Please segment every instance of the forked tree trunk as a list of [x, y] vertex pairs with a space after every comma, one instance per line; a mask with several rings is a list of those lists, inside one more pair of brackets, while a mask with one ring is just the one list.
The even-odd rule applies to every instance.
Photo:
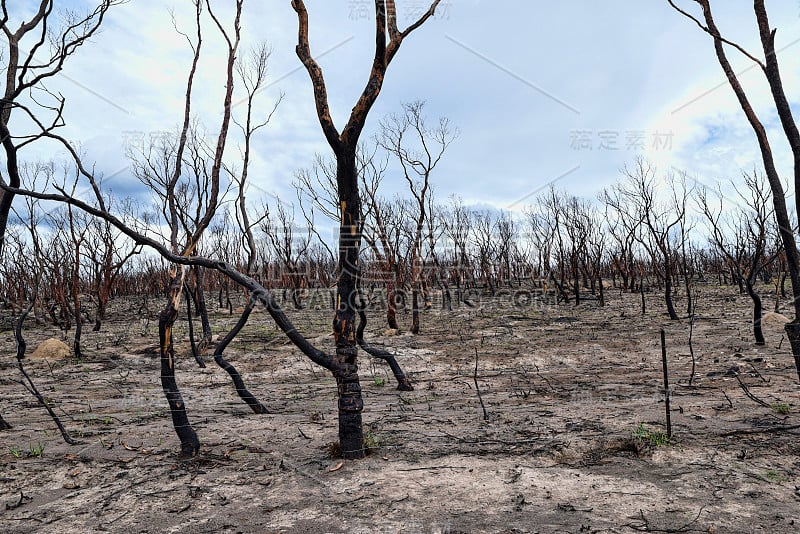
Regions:
[[429, 9], [415, 22], [404, 31], [399, 30], [394, 2], [375, 1], [376, 36], [375, 54], [369, 79], [341, 132], [336, 127], [331, 117], [326, 86], [322, 71], [310, 52], [308, 13], [303, 0], [292, 0], [292, 6], [298, 16], [298, 42], [296, 53], [307, 70], [313, 85], [317, 115], [324, 134], [335, 155], [337, 164], [336, 177], [340, 213], [337, 298], [333, 327], [336, 352], [331, 363], [327, 365], [337, 380], [339, 400], [339, 444], [344, 458], [363, 458], [365, 454], [362, 425], [363, 402], [359, 380], [357, 360], [358, 350], [355, 319], [360, 301], [358, 292], [360, 273], [359, 258], [362, 222], [358, 178], [356, 167], [356, 149], [369, 112], [380, 92], [388, 66], [404, 39], [433, 15], [440, 0], [434, 0]]

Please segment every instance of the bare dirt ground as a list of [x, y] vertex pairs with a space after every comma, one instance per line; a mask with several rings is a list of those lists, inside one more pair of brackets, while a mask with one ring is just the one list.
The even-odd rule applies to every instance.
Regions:
[[[422, 335], [384, 335], [380, 311], [372, 311], [368, 338], [395, 351], [417, 387], [413, 392], [396, 392], [386, 364], [361, 360], [365, 430], [372, 454], [365, 460], [343, 462], [329, 454], [338, 434], [334, 379], [308, 361], [277, 332], [265, 312], [257, 313], [226, 354], [271, 413], [257, 416], [238, 400], [226, 374], [211, 361], [201, 370], [188, 355], [179, 363], [178, 380], [203, 447], [198, 457], [183, 461], [159, 385], [155, 312], [148, 317], [135, 315], [136, 303], [117, 302], [101, 333], [85, 333], [85, 360], [27, 361], [26, 366], [81, 445], [65, 445], [41, 406], [17, 382], [10, 317], [4, 318], [0, 337], [2, 400], [0, 411], [14, 428], [0, 433], [0, 531], [5, 532], [409, 532], [797, 532], [800, 528], [800, 425], [797, 376], [779, 320], [767, 322], [767, 346], [755, 347], [747, 322], [751, 304], [734, 289], [701, 286], [693, 339], [698, 374], [690, 387], [689, 323], [667, 321], [659, 295], [649, 293], [647, 315], [641, 316], [639, 296], [609, 290], [607, 307], [513, 303], [512, 297], [483, 298], [478, 308], [425, 312]], [[665, 429], [659, 330], [665, 327], [669, 356], [674, 437], [671, 444], [653, 443]], [[318, 344], [330, 348], [328, 309], [290, 311], [298, 327]], [[59, 331], [28, 325], [29, 351]], [[224, 334], [237, 318], [214, 311], [214, 332]], [[485, 420], [473, 380], [477, 350], [478, 383], [489, 418]], [[739, 381], [763, 404], [747, 397]]]

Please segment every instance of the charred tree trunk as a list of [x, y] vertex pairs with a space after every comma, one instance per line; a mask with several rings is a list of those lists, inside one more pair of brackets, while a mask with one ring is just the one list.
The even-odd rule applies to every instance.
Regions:
[[386, 283], [387, 313], [387, 323], [389, 328], [397, 330], [399, 329], [396, 316], [396, 297], [394, 277], [394, 273], [388, 273], [389, 278]]
[[747, 292], [753, 302], [753, 329], [756, 345], [765, 345], [765, 340], [762, 330], [762, 301], [759, 294], [754, 289], [751, 281], [747, 279], [746, 284]]
[[639, 284], [641, 301], [641, 307], [642, 313], [643, 317], [646, 313], [646, 304], [644, 286], [644, 278], [642, 277]]
[[401, 391], [412, 391], [413, 387], [410, 381], [403, 371], [393, 355], [387, 351], [364, 342], [363, 335], [367, 323], [367, 319], [362, 301], [358, 311], [359, 315], [359, 324], [356, 332], [356, 336], [359, 346], [366, 352], [375, 358], [385, 360], [390, 367], [398, 384], [397, 389]]
[[670, 276], [666, 276], [664, 279], [664, 288], [665, 300], [667, 308], [668, 313], [671, 320], [678, 320], [679, 318], [674, 306], [672, 296], [672, 280]]
[[446, 281], [442, 280], [441, 284], [442, 286], [442, 309], [451, 312], [452, 310], [452, 298], [450, 290], [449, 285]]
[[440, 0], [434, 0], [429, 9], [414, 23], [404, 31], [399, 31], [394, 3], [375, 0], [375, 53], [369, 78], [341, 133], [336, 127], [331, 116], [323, 71], [312, 57], [309, 42], [309, 28], [308, 13], [303, 0], [292, 0], [292, 6], [298, 17], [298, 41], [296, 53], [308, 72], [313, 86], [317, 115], [324, 134], [336, 158], [336, 177], [340, 214], [338, 257], [338, 276], [336, 309], [333, 321], [333, 332], [337, 351], [328, 366], [337, 380], [339, 401], [339, 443], [344, 458], [363, 458], [365, 454], [362, 424], [363, 403], [358, 373], [358, 350], [355, 319], [359, 302], [358, 292], [360, 273], [359, 256], [361, 241], [362, 220], [356, 159], [356, 149], [368, 115], [381, 90], [387, 68], [405, 38], [433, 15]]
[[[800, 322], [796, 319], [786, 324], [784, 328], [787, 334], [792, 350], [794, 360], [797, 369], [800, 369]], [[800, 371], [798, 371], [798, 375], [800, 375]]]
[[102, 322], [105, 318], [106, 310], [106, 304], [102, 300], [98, 299], [97, 308], [95, 318], [95, 322], [92, 331], [97, 332], [101, 330]]
[[[709, 0], [697, 0], [703, 10], [703, 15], [706, 25], [705, 29], [714, 39], [715, 51], [719, 62], [740, 105], [757, 138], [765, 170], [771, 189], [775, 215], [783, 247], [786, 253], [786, 263], [792, 286], [792, 300], [794, 307], [794, 320], [784, 326], [790, 342], [797, 372], [800, 378], [800, 315], [800, 259], [793, 230], [796, 226], [797, 211], [800, 207], [800, 196], [795, 195], [795, 224], [791, 222], [787, 208], [783, 183], [776, 167], [767, 131], [751, 104], [746, 92], [727, 57], [723, 39], [714, 19]], [[762, 69], [771, 91], [776, 110], [794, 157], [794, 175], [795, 189], [800, 183], [800, 133], [794, 119], [783, 85], [775, 45], [775, 30], [770, 27], [764, 0], [755, 0], [753, 4], [764, 54], [764, 61], [755, 60]], [[672, 7], [704, 27], [696, 18], [682, 10], [669, 0]]]
[[687, 317], [693, 315], [693, 308], [692, 310], [693, 303], [692, 294], [691, 279], [689, 271], [689, 268], [684, 258], [684, 287], [686, 292], [687, 304]]
[[201, 345], [205, 346], [211, 341], [212, 333], [205, 296], [204, 285], [204, 278], [202, 268], [196, 265], [193, 269], [193, 273], [195, 284], [193, 294], [195, 302], [195, 313], [200, 317], [203, 336], [202, 337]]
[[599, 302], [600, 306], [605, 306], [605, 299], [603, 283], [602, 275], [599, 275], [597, 281], [599, 289]]
[[356, 160], [355, 149], [349, 150], [342, 148], [337, 155], [337, 180], [339, 191], [341, 213], [339, 239], [339, 280], [337, 286], [337, 306], [333, 322], [333, 330], [336, 346], [334, 375], [337, 381], [339, 401], [339, 441], [342, 453], [345, 458], [363, 458], [365, 454], [363, 438], [362, 420], [363, 402], [359, 380], [357, 356], [358, 352], [356, 336], [357, 290], [360, 273], [359, 263], [361, 216], [360, 199], [357, 188]]
[[412, 319], [411, 334], [419, 334], [420, 328], [420, 319], [419, 317], [420, 313], [419, 300], [419, 284], [415, 283], [412, 288]]
[[180, 440], [182, 455], [193, 456], [197, 454], [200, 444], [198, 438], [189, 421], [182, 396], [178, 387], [175, 376], [175, 367], [174, 348], [172, 338], [172, 330], [178, 315], [178, 310], [176, 304], [179, 300], [182, 288], [182, 276], [178, 275], [174, 278], [170, 289], [171, 295], [166, 307], [159, 315], [159, 339], [162, 388], [169, 405], [174, 428]]
[[192, 353], [195, 360], [200, 368], [205, 368], [206, 366], [201, 355], [194, 336], [194, 327], [191, 303], [192, 303], [191, 291], [188, 286], [184, 283], [184, 292], [186, 300], [187, 319], [188, 329], [188, 334]]
[[302, 289], [297, 287], [293, 287], [291, 291], [291, 297], [293, 305], [296, 310], [303, 310], [302, 297]]
[[577, 256], [576, 254], [573, 255], [572, 264], [574, 285], [574, 289], [575, 307], [579, 306], [580, 302], [580, 273], [579, 273]]

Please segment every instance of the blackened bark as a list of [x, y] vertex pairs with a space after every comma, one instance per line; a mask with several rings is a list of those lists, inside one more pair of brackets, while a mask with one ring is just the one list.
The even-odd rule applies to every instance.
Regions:
[[[787, 334], [788, 339], [789, 339], [796, 367], [796, 369], [800, 370], [800, 322], [796, 319], [786, 324], [784, 328]], [[798, 378], [800, 378], [800, 371], [798, 371]]]
[[194, 294], [196, 306], [196, 314], [200, 317], [203, 335], [201, 345], [204, 346], [210, 342], [212, 335], [212, 331], [209, 318], [204, 288], [204, 279], [202, 267], [194, 266], [193, 271], [195, 282]]
[[679, 317], [675, 310], [672, 298], [672, 279], [669, 273], [669, 269], [668, 265], [665, 269], [667, 274], [664, 278], [664, 282], [665, 300], [667, 308], [668, 313], [671, 320], [678, 320]]
[[646, 315], [646, 305], [644, 287], [644, 280], [642, 277], [639, 284], [641, 300], [641, 305], [642, 315]]
[[302, 297], [302, 290], [297, 288], [293, 288], [291, 293], [292, 297], [292, 301], [295, 309], [298, 310], [303, 310]]
[[579, 306], [580, 302], [580, 282], [578, 266], [577, 256], [576, 253], [573, 257], [572, 264], [574, 284], [574, 288], [575, 306]]
[[185, 408], [184, 402], [176, 381], [174, 363], [174, 349], [172, 341], [172, 330], [174, 323], [177, 318], [178, 313], [171, 300], [159, 316], [159, 337], [160, 347], [161, 381], [162, 387], [170, 408], [174, 428], [180, 440], [182, 454], [194, 457], [199, 450], [200, 445], [199, 440], [189, 421]]
[[599, 288], [599, 302], [600, 306], [605, 306], [605, 300], [603, 282], [602, 276], [598, 276], [598, 280], [597, 281]]
[[451, 312], [452, 310], [452, 298], [448, 283], [443, 281], [442, 284], [442, 309]]
[[82, 326], [83, 320], [78, 310], [76, 317], [75, 326], [75, 330], [73, 342], [73, 350], [75, 358], [79, 359], [83, 357], [81, 347]]
[[205, 368], [206, 366], [201, 356], [196, 342], [194, 338], [194, 327], [191, 304], [192, 300], [191, 293], [192, 293], [186, 284], [184, 284], [184, 293], [186, 301], [188, 328], [188, 335], [189, 337], [191, 350], [194, 358], [200, 368]]
[[752, 282], [748, 279], [746, 282], [746, 286], [747, 292], [753, 302], [753, 329], [756, 345], [765, 345], [765, 340], [762, 329], [762, 302], [759, 294], [754, 290]]
[[416, 283], [412, 289], [412, 319], [411, 334], [419, 334], [420, 328], [420, 319], [419, 294], [419, 290]]
[[29, 305], [21, 314], [17, 322], [15, 330], [16, 354], [18, 369], [25, 379], [23, 385], [37, 400], [46, 410], [58, 428], [65, 442], [71, 445], [80, 443], [71, 437], [52, 408], [51, 403], [47, 401], [38, 389], [25, 369], [23, 362], [27, 345], [22, 333], [24, 321], [33, 308], [37, 297], [38, 287], [34, 289]]
[[341, 133], [337, 130], [330, 113], [326, 85], [321, 68], [311, 55], [308, 32], [309, 28], [308, 13], [303, 0], [292, 0], [292, 6], [298, 17], [298, 42], [296, 53], [306, 69], [313, 85], [317, 115], [324, 135], [335, 155], [337, 164], [336, 178], [341, 214], [339, 230], [337, 299], [333, 327], [336, 351], [331, 363], [325, 367], [332, 371], [337, 381], [339, 397], [339, 441], [344, 458], [363, 458], [365, 454], [362, 424], [363, 401], [358, 377], [356, 328], [355, 321], [360, 273], [359, 258], [362, 222], [356, 163], [356, 149], [368, 115], [381, 90], [387, 68], [405, 38], [433, 15], [440, 0], [434, 0], [428, 10], [404, 31], [399, 31], [394, 3], [375, 0], [375, 53], [369, 78]]
[[11, 429], [12, 427], [10, 424], [3, 419], [2, 415], [0, 415], [0, 431], [5, 430]]
[[105, 317], [105, 304], [98, 300], [97, 308], [96, 312], [94, 325], [92, 329], [93, 332], [97, 332], [101, 330], [102, 322]]
[[238, 322], [234, 327], [219, 343], [216, 348], [214, 355], [215, 362], [224, 370], [228, 373], [233, 382], [239, 397], [247, 403], [254, 413], [259, 414], [268, 414], [267, 408], [260, 402], [256, 398], [246, 387], [240, 375], [234, 366], [225, 360], [223, 356], [224, 351], [230, 343], [246, 324], [257, 300], [251, 298]]
[[389, 328], [397, 330], [399, 329], [396, 316], [396, 297], [394, 277], [394, 273], [389, 273], [390, 278], [387, 282], [386, 288], [387, 294], [387, 323]]
[[[724, 45], [724, 41], [713, 17], [709, 0], [697, 0], [702, 7], [706, 28], [691, 15], [677, 7], [672, 0], [668, 0], [672, 7], [700, 25], [714, 38], [715, 51], [719, 62], [740, 105], [757, 138], [765, 171], [771, 188], [774, 211], [782, 244], [786, 253], [786, 263], [792, 286], [792, 300], [796, 318], [784, 327], [789, 338], [799, 378], [800, 376], [800, 296], [800, 260], [793, 228], [797, 227], [790, 220], [787, 208], [783, 184], [776, 168], [769, 138], [765, 128], [752, 106], [748, 97], [727, 57]], [[765, 58], [764, 63], [750, 56], [761, 67], [770, 86], [776, 109], [794, 157], [794, 167], [795, 189], [800, 183], [800, 136], [783, 87], [774, 43], [775, 31], [770, 28], [763, 0], [754, 0], [754, 8]], [[800, 196], [795, 195], [796, 208], [800, 207]]]
[[[3, 106], [0, 109], [2, 116], [0, 119], [0, 136], [6, 157], [6, 169], [8, 177], [8, 185], [13, 188], [19, 188], [21, 184], [18, 167], [17, 152], [7, 125], [7, 121], [11, 112], [12, 104], [4, 102]], [[14, 193], [3, 189], [0, 193], [0, 251], [3, 251], [4, 239], [8, 221], [14, 197]]]
[[357, 188], [356, 159], [355, 150], [341, 149], [337, 154], [337, 181], [339, 193], [341, 214], [339, 238], [339, 278], [337, 286], [337, 307], [333, 322], [333, 330], [336, 346], [334, 375], [337, 381], [339, 400], [339, 437], [342, 453], [345, 458], [362, 458], [366, 455], [363, 440], [362, 418], [363, 404], [358, 374], [356, 328], [358, 285], [360, 274], [359, 257], [361, 238], [359, 231], [361, 227], [361, 212], [360, 199]]
[[692, 291], [691, 276], [689, 272], [689, 266], [687, 263], [686, 258], [684, 253], [683, 261], [684, 279], [684, 287], [686, 292], [687, 302], [687, 317], [693, 314], [692, 304], [693, 306]]

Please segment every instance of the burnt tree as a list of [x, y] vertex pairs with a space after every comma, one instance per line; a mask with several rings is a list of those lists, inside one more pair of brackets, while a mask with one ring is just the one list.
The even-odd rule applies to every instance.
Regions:
[[303, 0], [293, 0], [292, 5], [298, 17], [298, 42], [296, 53], [306, 69], [312, 82], [318, 119], [336, 160], [336, 174], [340, 216], [338, 254], [337, 307], [333, 321], [333, 327], [336, 349], [331, 370], [337, 380], [339, 397], [339, 441], [344, 458], [361, 458], [365, 455], [361, 413], [363, 409], [358, 373], [356, 317], [360, 306], [359, 288], [361, 236], [359, 232], [362, 218], [356, 159], [356, 150], [369, 112], [380, 93], [388, 66], [396, 55], [404, 39], [432, 16], [440, 0], [434, 0], [429, 9], [403, 32], [398, 27], [395, 0], [375, 0], [376, 39], [374, 59], [368, 80], [344, 127], [339, 132], [331, 116], [323, 71], [311, 54], [309, 42], [309, 23], [308, 12]]
[[797, 249], [795, 231], [800, 213], [800, 195], [795, 194], [795, 208], [794, 221], [790, 219], [783, 185], [775, 163], [773, 152], [766, 128], [751, 104], [750, 98], [741, 83], [728, 58], [726, 46], [734, 49], [752, 61], [763, 74], [769, 86], [775, 108], [793, 157], [794, 191], [800, 189], [800, 131], [794, 118], [784, 86], [775, 45], [776, 29], [771, 27], [764, 0], [754, 0], [753, 5], [763, 56], [763, 60], [751, 53], [738, 44], [724, 37], [717, 26], [713, 13], [710, 0], [695, 0], [703, 13], [697, 16], [680, 7], [672, 0], [666, 0], [672, 8], [695, 23], [698, 27], [712, 37], [717, 59], [758, 142], [765, 173], [771, 189], [774, 212], [786, 257], [786, 264], [792, 287], [792, 298], [795, 318], [784, 326], [790, 343], [797, 372], [800, 379], [800, 256]]

